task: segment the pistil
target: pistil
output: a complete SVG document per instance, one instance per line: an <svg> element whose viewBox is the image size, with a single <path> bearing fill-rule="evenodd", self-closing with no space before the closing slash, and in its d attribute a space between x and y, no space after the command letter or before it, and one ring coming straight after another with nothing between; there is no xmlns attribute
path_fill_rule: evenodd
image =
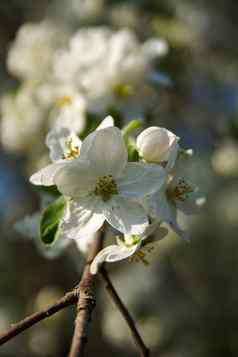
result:
<svg viewBox="0 0 238 357"><path fill-rule="evenodd" d="M107 175L105 176L99 177L96 183L95 192L95 194L102 197L103 201L108 201L111 197L113 195L118 194L118 191L116 183L112 176L113 175Z"/></svg>

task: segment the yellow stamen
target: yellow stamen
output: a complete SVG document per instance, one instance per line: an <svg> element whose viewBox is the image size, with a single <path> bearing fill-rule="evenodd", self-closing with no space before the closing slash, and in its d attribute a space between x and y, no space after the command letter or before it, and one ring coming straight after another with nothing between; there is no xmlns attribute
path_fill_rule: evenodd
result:
<svg viewBox="0 0 238 357"><path fill-rule="evenodd" d="M56 100L56 104L58 107L62 107L72 104L72 97L67 95L59 97Z"/></svg>
<svg viewBox="0 0 238 357"><path fill-rule="evenodd" d="M120 83L119 83L115 85L113 89L114 94L119 97L126 97L131 96L135 94L135 91L132 85Z"/></svg>
<svg viewBox="0 0 238 357"><path fill-rule="evenodd" d="M154 250L154 246L150 246L146 247L146 246L137 251L129 258L129 262L137 262L135 263L141 262L146 266L148 266L150 264L148 260L144 257L146 257L146 254L150 253Z"/></svg>
<svg viewBox="0 0 238 357"><path fill-rule="evenodd" d="M179 179L179 180L176 186L168 191L168 192L172 199L183 201L185 201L188 197L188 195L194 191L190 185L186 183L187 182L183 179Z"/></svg>
<svg viewBox="0 0 238 357"><path fill-rule="evenodd" d="M66 150L66 151L63 158L68 159L73 159L79 156L80 152L80 148L76 145L73 143L73 139L71 137L65 144L67 149Z"/></svg>

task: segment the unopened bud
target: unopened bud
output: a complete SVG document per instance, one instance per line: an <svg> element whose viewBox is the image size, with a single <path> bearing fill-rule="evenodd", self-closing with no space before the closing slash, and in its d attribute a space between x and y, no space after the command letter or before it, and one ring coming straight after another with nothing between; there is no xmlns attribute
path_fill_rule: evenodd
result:
<svg viewBox="0 0 238 357"><path fill-rule="evenodd" d="M168 161L170 157L171 153L178 145L177 143L179 139L175 134L164 128L158 127L149 127L142 132L137 138L137 147L140 155L145 161L155 163L159 163Z"/></svg>

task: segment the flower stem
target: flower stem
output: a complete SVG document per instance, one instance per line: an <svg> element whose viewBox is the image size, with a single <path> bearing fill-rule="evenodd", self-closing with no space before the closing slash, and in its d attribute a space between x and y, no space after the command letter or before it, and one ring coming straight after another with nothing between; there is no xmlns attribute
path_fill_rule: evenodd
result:
<svg viewBox="0 0 238 357"><path fill-rule="evenodd" d="M139 351L141 357L149 357L150 353L149 349L146 347L137 329L134 321L129 312L123 303L112 283L107 272L104 267L102 267L99 273L102 279L105 283L106 285L105 287L112 299L114 303L120 312L127 324L129 328L134 341Z"/></svg>
<svg viewBox="0 0 238 357"><path fill-rule="evenodd" d="M91 320L92 312L95 306L95 300L93 291L94 283L96 276L90 273L90 266L97 253L101 250L103 237L103 229L99 230L97 238L93 242L90 248L88 258L85 265L81 281L77 288L69 292L56 302L45 309L29 316L15 324L13 324L9 330L0 334L0 345L2 345L34 325L68 306L77 304L77 314L75 322L75 329L70 352L69 357L82 357L84 356L89 326ZM129 312L123 303L115 289L104 267L102 267L99 273L102 279L106 284L106 288L113 301L127 323L133 338L138 348L141 357L149 357L150 353L149 349L145 345L141 337Z"/></svg>

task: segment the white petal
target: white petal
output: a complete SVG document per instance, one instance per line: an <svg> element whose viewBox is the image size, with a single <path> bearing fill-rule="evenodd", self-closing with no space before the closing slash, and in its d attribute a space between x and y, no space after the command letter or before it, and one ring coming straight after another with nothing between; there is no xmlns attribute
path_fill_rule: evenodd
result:
<svg viewBox="0 0 238 357"><path fill-rule="evenodd" d="M93 240L97 238L97 234L96 232L93 234L85 234L81 237L80 238L75 240L76 245L79 251L85 254L86 253L87 253L90 246L93 241Z"/></svg>
<svg viewBox="0 0 238 357"><path fill-rule="evenodd" d="M162 190L153 195L150 200L151 215L156 217L157 220L167 222L172 222L176 216L176 207L169 201L165 192L163 188Z"/></svg>
<svg viewBox="0 0 238 357"><path fill-rule="evenodd" d="M59 170L55 176L55 183L61 193L67 196L74 198L84 196L93 191L95 185L96 179L93 174L91 166L90 167L89 162L80 160L81 159L74 159L76 160L69 161L69 163Z"/></svg>
<svg viewBox="0 0 238 357"><path fill-rule="evenodd" d="M157 229L156 229L145 237L143 239L142 237L144 245L147 245L156 241L159 241L166 237L166 236L168 233L168 229L164 227L161 227L157 225Z"/></svg>
<svg viewBox="0 0 238 357"><path fill-rule="evenodd" d="M177 222L177 214L176 207L173 203L168 200L166 195L164 191L155 194L151 199L151 206L153 213L151 214L155 214L157 219L161 221L166 222L181 238L185 240L189 240L189 238L187 232L186 232L180 228Z"/></svg>
<svg viewBox="0 0 238 357"><path fill-rule="evenodd" d="M183 230L184 229L181 229L176 220L172 222L169 222L170 227L173 229L176 234L184 240L186 241L190 241L190 238L188 232Z"/></svg>
<svg viewBox="0 0 238 357"><path fill-rule="evenodd" d="M101 251L98 254L93 261L91 265L90 270L92 274L96 274L98 271L100 265L105 262L114 262L122 260L127 258L133 255L140 245L135 245L129 248L121 246L116 245L112 245L105 248Z"/></svg>
<svg viewBox="0 0 238 357"><path fill-rule="evenodd" d="M157 220L153 220L146 229L144 233L141 235L141 239L144 240L148 237L156 232L157 235L161 236L161 240L163 238L162 235L164 236L166 235L168 231L164 228L160 227L161 222L156 219Z"/></svg>
<svg viewBox="0 0 238 357"><path fill-rule="evenodd" d="M180 147L176 140L174 142L171 148L166 161L167 161L166 167L166 171L169 172L172 170L175 165L178 155Z"/></svg>
<svg viewBox="0 0 238 357"><path fill-rule="evenodd" d="M59 95L57 99L60 101L61 97L63 100L68 97L70 101L66 105L60 106L54 111L51 114L54 127L58 129L63 128L69 128L71 132L79 134L84 130L86 122L85 118L86 104L86 100L82 96L73 94L67 96L63 95Z"/></svg>
<svg viewBox="0 0 238 357"><path fill-rule="evenodd" d="M30 182L35 185L50 186L55 185L55 176L59 170L67 166L67 160L63 160L60 162L54 163L45 167L34 174L30 177Z"/></svg>
<svg viewBox="0 0 238 357"><path fill-rule="evenodd" d="M70 203L69 212L67 212L65 217L62 221L61 229L63 233L67 238L74 239L79 239L93 234L104 224L105 218L102 212L101 201L96 196L92 195L87 197L82 198L78 201L74 201Z"/></svg>
<svg viewBox="0 0 238 357"><path fill-rule="evenodd" d="M119 191L123 196L132 197L142 197L153 193L159 190L165 181L166 173L164 169L159 165L154 164L134 163L128 163L125 169L121 178L117 179L117 183Z"/></svg>
<svg viewBox="0 0 238 357"><path fill-rule="evenodd" d="M115 177L121 174L127 162L127 151L121 132L118 128L114 127L110 127L108 128L96 131L89 135L84 141L81 148L81 157L82 159L86 158L91 162L94 169L95 174L98 176L104 175L111 174Z"/></svg>
<svg viewBox="0 0 238 357"><path fill-rule="evenodd" d="M61 128L60 130L52 129L48 134L46 138L46 144L50 151L50 157L52 161L57 161L63 157L64 153L63 147L62 144L62 140L65 142L68 137L70 133L69 129L65 128Z"/></svg>
<svg viewBox="0 0 238 357"><path fill-rule="evenodd" d="M112 116L107 116L100 124L97 128L96 130L99 130L104 129L109 127L113 127L114 125L114 120Z"/></svg>
<svg viewBox="0 0 238 357"><path fill-rule="evenodd" d="M114 196L110 201L105 204L104 214L107 221L116 229L121 232L125 234L142 234L145 230L148 225L148 219L145 211L143 207L139 204L135 202L129 201L129 200L119 196Z"/></svg>

